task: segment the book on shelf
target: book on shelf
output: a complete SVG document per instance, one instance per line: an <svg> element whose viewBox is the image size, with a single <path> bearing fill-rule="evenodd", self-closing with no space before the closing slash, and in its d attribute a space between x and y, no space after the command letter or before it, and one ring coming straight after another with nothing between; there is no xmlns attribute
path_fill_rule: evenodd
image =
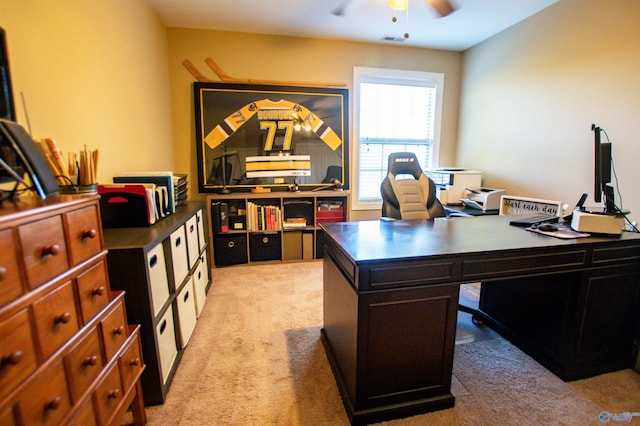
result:
<svg viewBox="0 0 640 426"><path fill-rule="evenodd" d="M307 225L307 223L306 218L302 217L295 217L293 218L288 218L283 221L283 229L305 229Z"/></svg>
<svg viewBox="0 0 640 426"><path fill-rule="evenodd" d="M250 231L277 231L282 229L282 219L280 207L269 205L259 205L252 202L247 202L247 229Z"/></svg>
<svg viewBox="0 0 640 426"><path fill-rule="evenodd" d="M229 224L228 207L227 203L221 202L212 202L210 207L211 213L211 225L213 233L225 233L229 231Z"/></svg>

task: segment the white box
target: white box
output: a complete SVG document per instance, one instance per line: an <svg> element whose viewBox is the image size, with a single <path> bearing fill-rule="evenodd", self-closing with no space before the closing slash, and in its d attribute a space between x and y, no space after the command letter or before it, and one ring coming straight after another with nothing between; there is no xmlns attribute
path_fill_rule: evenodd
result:
<svg viewBox="0 0 640 426"><path fill-rule="evenodd" d="M189 270L191 270L196 264L199 258L199 252L200 254L198 236L197 219L196 214L189 219L185 222L188 247Z"/></svg>
<svg viewBox="0 0 640 426"><path fill-rule="evenodd" d="M198 233L199 245L200 251L204 250L206 244L204 228L204 222L203 213L202 209L199 209L196 213Z"/></svg>
<svg viewBox="0 0 640 426"><path fill-rule="evenodd" d="M199 264L193 277L193 285L195 294L196 316L199 317L203 309L204 305L206 301L206 287L208 283L208 264L206 256L201 256Z"/></svg>
<svg viewBox="0 0 640 426"><path fill-rule="evenodd" d="M612 234L618 235L622 233L624 225L624 217L602 214L596 214L575 210L572 215L571 227L574 231L589 233Z"/></svg>
<svg viewBox="0 0 640 426"><path fill-rule="evenodd" d="M185 230L185 226L181 226L170 235L170 245L173 274L175 289L179 288L189 273L187 249L187 244Z"/></svg>
<svg viewBox="0 0 640 426"><path fill-rule="evenodd" d="M180 332L180 336L179 340L180 348L185 348L195 328L196 322L196 313L194 292L193 287L191 282L188 282L177 295L176 302L178 317L178 324Z"/></svg>
<svg viewBox="0 0 640 426"><path fill-rule="evenodd" d="M168 284L164 253L162 244L159 244L147 253L146 265L147 267L149 279L153 313L155 318L169 297L169 288Z"/></svg>
<svg viewBox="0 0 640 426"><path fill-rule="evenodd" d="M164 384L167 380L178 352L176 342L173 315L173 309L171 305L165 313L159 322L156 327L156 338L158 345L160 368Z"/></svg>

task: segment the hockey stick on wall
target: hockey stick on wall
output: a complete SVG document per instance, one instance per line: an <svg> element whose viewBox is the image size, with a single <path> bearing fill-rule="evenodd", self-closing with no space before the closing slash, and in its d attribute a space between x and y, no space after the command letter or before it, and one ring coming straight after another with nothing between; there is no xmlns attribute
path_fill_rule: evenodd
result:
<svg viewBox="0 0 640 426"><path fill-rule="evenodd" d="M184 67L195 77L197 81L202 82L212 82L215 80L211 80L206 77L188 60L184 60L183 63Z"/></svg>
<svg viewBox="0 0 640 426"><path fill-rule="evenodd" d="M271 80L263 80L241 79L231 77L224 72L212 58L209 57L204 60L210 68L216 73L221 80L228 83L251 84L267 84L274 85L297 86L324 87L328 87L332 86L337 87L343 87L347 85L344 83L318 82L285 81Z"/></svg>
<svg viewBox="0 0 640 426"><path fill-rule="evenodd" d="M209 57L204 60L210 68L215 72L222 82L238 84L254 84L277 85L313 87L343 87L347 85L345 83L315 82L290 81L268 80L264 80L242 79L231 77L224 72L212 58ZM189 60L184 60L183 64L199 82L212 82L214 81L204 76Z"/></svg>

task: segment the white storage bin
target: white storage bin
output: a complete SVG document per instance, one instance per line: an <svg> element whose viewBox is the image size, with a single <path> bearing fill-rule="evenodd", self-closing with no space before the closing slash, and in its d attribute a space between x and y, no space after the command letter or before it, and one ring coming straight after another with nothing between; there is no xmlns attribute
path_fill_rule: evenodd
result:
<svg viewBox="0 0 640 426"><path fill-rule="evenodd" d="M206 301L206 288L208 281L208 264L206 256L200 256L200 262L193 277L193 285L195 294L196 310L196 316L199 317Z"/></svg>
<svg viewBox="0 0 640 426"><path fill-rule="evenodd" d="M188 263L186 233L184 225L180 227L170 235L170 246L175 289L179 288L187 276L189 271Z"/></svg>
<svg viewBox="0 0 640 426"><path fill-rule="evenodd" d="M162 244L159 244L147 253L146 265L148 272L154 317L159 313L162 307L169 298L169 290L164 253Z"/></svg>
<svg viewBox="0 0 640 426"><path fill-rule="evenodd" d="M173 315L173 308L171 305L165 313L159 322L156 327L156 339L158 344L158 348L161 372L163 380L163 385L167 380L170 372L178 352L176 342Z"/></svg>
<svg viewBox="0 0 640 426"><path fill-rule="evenodd" d="M196 212L197 224L198 232L199 246L200 252L204 249L206 244L204 228L204 222L203 213L202 209L200 209Z"/></svg>
<svg viewBox="0 0 640 426"><path fill-rule="evenodd" d="M180 333L180 347L185 348L191 336L196 324L196 314L194 293L192 283L188 282L179 293L176 299L178 316L178 322Z"/></svg>
<svg viewBox="0 0 640 426"><path fill-rule="evenodd" d="M189 269L193 268L196 264L199 258L200 249L199 248L198 236L197 219L196 214L189 219L187 221L185 225L188 245L188 249Z"/></svg>

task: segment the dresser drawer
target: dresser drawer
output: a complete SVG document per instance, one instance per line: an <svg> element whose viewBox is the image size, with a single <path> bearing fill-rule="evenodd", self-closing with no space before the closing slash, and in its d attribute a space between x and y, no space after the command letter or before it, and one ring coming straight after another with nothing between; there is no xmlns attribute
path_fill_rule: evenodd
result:
<svg viewBox="0 0 640 426"><path fill-rule="evenodd" d="M68 426L97 426L97 421L95 415L92 398L88 397L85 401L82 406L68 423Z"/></svg>
<svg viewBox="0 0 640 426"><path fill-rule="evenodd" d="M122 380L123 388L126 391L134 384L135 380L139 375L143 369L144 363L141 348L139 332L139 326L131 337L129 344L119 361L120 367L120 372Z"/></svg>
<svg viewBox="0 0 640 426"><path fill-rule="evenodd" d="M101 424L107 424L123 399L123 391L117 363L113 365L103 381L98 387L95 393L96 406L99 422Z"/></svg>
<svg viewBox="0 0 640 426"><path fill-rule="evenodd" d="M33 307L38 341L42 350L43 359L47 359L52 354L78 331L78 320L75 307L73 287L70 280L59 287L33 303Z"/></svg>
<svg viewBox="0 0 640 426"><path fill-rule="evenodd" d="M0 322L0 401L9 394L13 389L33 372L37 366L37 362L34 343L30 327L28 311L25 309L5 320Z"/></svg>
<svg viewBox="0 0 640 426"><path fill-rule="evenodd" d="M172 262L174 282L175 289L177 289L187 276L189 271L188 263L186 233L184 225L180 227L170 235L170 249Z"/></svg>
<svg viewBox="0 0 640 426"><path fill-rule="evenodd" d="M64 417L69 413L71 405L67 387L64 369L61 362L57 362L53 366L43 373L21 393L18 403L24 425L59 425Z"/></svg>
<svg viewBox="0 0 640 426"><path fill-rule="evenodd" d="M18 232L22 250L28 285L30 289L34 289L58 275L68 270L67 250L61 217L57 215L51 217L26 224L18 227Z"/></svg>
<svg viewBox="0 0 640 426"><path fill-rule="evenodd" d="M124 305L121 297L117 302L114 307L100 322L101 332L104 345L105 358L106 362L109 362L117 351L124 343L127 338L127 325Z"/></svg>
<svg viewBox="0 0 640 426"><path fill-rule="evenodd" d="M15 249L15 242L13 238L13 229L0 231L0 307L14 300L22 294L23 292L18 262L17 260L18 256Z"/></svg>
<svg viewBox="0 0 640 426"><path fill-rule="evenodd" d="M169 297L169 288L163 248L162 244L159 244L147 253L146 266L149 279L149 289L151 293L153 316L157 316L163 306Z"/></svg>
<svg viewBox="0 0 640 426"><path fill-rule="evenodd" d="M88 322L109 303L110 299L107 270L106 266L104 261L101 261L89 269L81 273L77 277L78 296L82 318L84 325Z"/></svg>
<svg viewBox="0 0 640 426"><path fill-rule="evenodd" d="M69 388L73 402L76 403L80 400L83 394L98 376L104 365L102 357L99 334L98 329L94 326L91 332L65 356L64 361L65 368L69 379Z"/></svg>
<svg viewBox="0 0 640 426"><path fill-rule="evenodd" d="M65 220L68 232L68 242L70 250L70 261L72 265L76 265L85 260L98 253L103 250L98 215L98 211L97 206L93 205L72 211L65 214Z"/></svg>

